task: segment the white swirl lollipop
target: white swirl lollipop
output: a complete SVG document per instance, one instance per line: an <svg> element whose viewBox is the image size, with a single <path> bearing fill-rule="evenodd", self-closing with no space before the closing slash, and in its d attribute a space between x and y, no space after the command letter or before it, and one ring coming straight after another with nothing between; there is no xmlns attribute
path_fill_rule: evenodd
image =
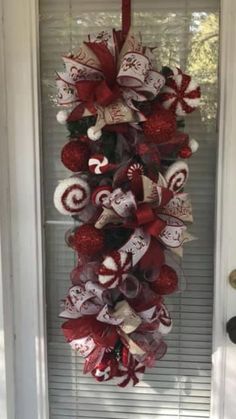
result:
<svg viewBox="0 0 236 419"><path fill-rule="evenodd" d="M167 183L167 187L171 190L176 193L182 189L186 183L188 178L189 172L188 164L183 161L178 161L174 163L167 169L167 170L164 177Z"/></svg>
<svg viewBox="0 0 236 419"><path fill-rule="evenodd" d="M89 203L90 199L90 187L87 181L77 176L73 176L60 182L56 188L54 194L54 204L56 208L61 214L68 215L73 215L77 214L84 209L87 204Z"/></svg>
<svg viewBox="0 0 236 419"><path fill-rule="evenodd" d="M112 187L109 185L105 185L103 186L99 186L93 191L92 196L92 201L95 206L102 206L103 204L104 199L108 198L111 194L112 190Z"/></svg>

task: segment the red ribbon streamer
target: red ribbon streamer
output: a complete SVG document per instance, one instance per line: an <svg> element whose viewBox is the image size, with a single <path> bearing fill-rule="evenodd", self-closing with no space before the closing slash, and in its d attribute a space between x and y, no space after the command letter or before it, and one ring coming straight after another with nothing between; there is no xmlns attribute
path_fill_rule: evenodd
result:
<svg viewBox="0 0 236 419"><path fill-rule="evenodd" d="M85 42L85 43L93 52L97 57L99 61L101 64L101 68L106 80L106 81L110 88L114 85L116 78L116 63L113 56L109 50L106 45L92 42Z"/></svg>
<svg viewBox="0 0 236 419"><path fill-rule="evenodd" d="M124 39L127 35L129 31L131 24L131 0L122 0L122 34Z"/></svg>
<svg viewBox="0 0 236 419"><path fill-rule="evenodd" d="M114 347L116 342L118 338L118 334L115 326L104 323L99 322L94 316L89 316L81 318L69 320L62 324L62 330L64 335L69 343L75 339L85 338L83 337L91 336L96 344L101 347Z"/></svg>

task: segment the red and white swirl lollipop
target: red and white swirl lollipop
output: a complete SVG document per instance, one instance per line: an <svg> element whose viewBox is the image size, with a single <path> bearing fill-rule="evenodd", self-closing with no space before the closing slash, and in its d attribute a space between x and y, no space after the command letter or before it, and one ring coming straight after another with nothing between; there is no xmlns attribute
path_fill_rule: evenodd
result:
<svg viewBox="0 0 236 419"><path fill-rule="evenodd" d="M61 214L66 215L73 215L77 214L84 209L87 204L89 203L90 199L90 187L87 181L81 177L75 176L67 179L62 180L58 185L55 190L54 195L54 204L56 208Z"/></svg>
<svg viewBox="0 0 236 419"><path fill-rule="evenodd" d="M188 75L184 74L181 72L174 72L173 76L167 78L166 83L159 97L162 104L164 108L170 110L174 113L179 116L183 116L194 111L199 105L200 101L201 93L199 85Z"/></svg>
<svg viewBox="0 0 236 419"><path fill-rule="evenodd" d="M174 192L178 192L183 188L186 183L188 179L189 171L188 164L183 161L177 161L169 167L164 176L167 183L167 187Z"/></svg>
<svg viewBox="0 0 236 419"><path fill-rule="evenodd" d="M93 191L92 196L92 202L95 206L99 207L103 205L103 201L110 196L112 191L112 187L108 185L109 186L99 186Z"/></svg>
<svg viewBox="0 0 236 419"><path fill-rule="evenodd" d="M97 174L103 174L116 168L118 166L115 164L109 163L107 157L102 154L96 154L90 157L88 164L89 168L89 169L92 173Z"/></svg>

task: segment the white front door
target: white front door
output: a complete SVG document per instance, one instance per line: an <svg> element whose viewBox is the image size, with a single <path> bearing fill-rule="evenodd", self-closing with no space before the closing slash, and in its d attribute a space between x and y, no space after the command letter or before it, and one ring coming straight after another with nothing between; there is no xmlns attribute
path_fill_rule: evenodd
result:
<svg viewBox="0 0 236 419"><path fill-rule="evenodd" d="M189 418L234 419L236 408L236 369L235 365L236 347L228 338L226 332L226 321L236 315L236 291L228 284L228 275L236 266L234 243L236 228L234 224L236 172L234 161L236 152L234 108L236 104L236 31L235 27L236 5L233 0L221 1L221 41L209 45L216 50L207 50L210 58L217 57L217 47L221 45L220 82L220 100L216 97L217 67L209 68L212 62L208 59L206 73L194 53L188 64L189 32L198 29L203 18L215 19L216 33L208 34L217 38L217 18L220 3L216 0L165 1L134 2L134 7L141 12L134 17L148 41L154 32L164 44L160 45L163 62L164 52L170 51L169 63L177 59L197 72L196 65L201 66L200 76L211 107L204 107L206 122L199 117L190 121L188 129L199 136L202 147L192 166L192 182L189 187L194 196L196 232L200 240L187 250L185 266L188 289L170 302L176 321L176 329L169 341L170 353L160 366L149 374L137 391L119 393L109 388L94 386L90 378L82 378L79 361L70 354L62 342L57 321L59 302L69 285L65 277L74 263L63 245L64 220L56 218L51 205L52 190L61 175L58 156L60 147L65 140L65 134L54 125L54 111L48 100L48 85L53 83L53 70L58 68L61 53L67 51L78 35L82 39L92 28L116 24L120 5L116 2L56 2L48 0L39 2L41 21L40 37L37 30L39 18L37 2L22 0L9 2L4 1L5 70L1 81L6 92L6 115L8 148L2 135L0 145L6 157L3 161L4 173L3 193L9 205L1 206L1 232L6 230L6 222L10 239L11 251L3 253L10 263L2 273L5 337L10 353L14 352L14 369L10 368L11 360L7 355L7 384L11 408L8 412L8 419L110 418L115 419L151 418L164 419ZM216 109L216 102L220 103L220 114L217 118L220 128L218 147L214 121ZM46 249L46 291L44 286L42 249ZM214 172L217 147L218 155L216 195L214 191ZM41 225L45 222L46 248L42 243ZM148 26L147 13L156 17L157 23ZM40 165L40 136L42 126L43 159ZM204 77L215 76L210 88ZM216 208L215 234L213 238L214 223L213 219ZM1 238L1 249L5 246L4 234ZM43 113L40 119L40 100L42 100ZM202 40L194 38L200 49ZM15 399L15 415L12 408L12 399ZM45 217L40 216L43 202ZM213 328L211 322L214 296ZM44 188L40 181L41 173L44 178ZM41 47L41 55L39 59L38 39ZM211 352L214 367L211 373ZM48 315L46 323L46 295ZM213 274L213 259L216 267ZM43 199L41 190L46 191ZM38 90L41 79L44 82ZM211 278L214 282L214 295Z"/></svg>
<svg viewBox="0 0 236 419"><path fill-rule="evenodd" d="M236 292L229 282L229 275L236 267L236 247L235 242L236 226L234 220L236 208L236 197L235 193L236 179L236 167L235 163L236 151L236 123L234 114L236 102L236 86L233 80L236 67L236 29L234 24L236 16L236 5L234 1L221 1L221 27L220 50L220 92L219 137L218 160L217 193L215 236L215 263L214 308L213 349L213 353L212 408L212 418L222 419L230 419L235 417L236 411L236 400L235 396L236 386L236 345L227 337L226 325L229 320L236 315Z"/></svg>

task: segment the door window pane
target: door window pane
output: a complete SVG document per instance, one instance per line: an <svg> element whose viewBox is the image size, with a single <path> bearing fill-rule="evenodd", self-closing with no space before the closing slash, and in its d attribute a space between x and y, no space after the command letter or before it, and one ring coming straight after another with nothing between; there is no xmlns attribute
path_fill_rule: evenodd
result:
<svg viewBox="0 0 236 419"><path fill-rule="evenodd" d="M202 85L202 108L186 119L186 131L200 142L200 149L190 161L190 178L187 188L192 198L195 222L190 231L199 239L185 246L183 265L186 282L186 290L168 298L167 305L174 320L174 328L167 338L168 354L151 369L147 370L141 383L136 388L119 389L111 383L97 383L90 377L82 374L82 361L64 341L60 328L61 321L58 317L61 299L65 296L70 285L69 274L75 263L76 257L64 242L64 235L71 223L54 209L52 197L58 181L70 175L60 161L60 151L67 139L68 134L65 128L57 123L55 116L57 111L52 105L53 88L55 71L60 68L62 55L75 48L85 39L87 34L112 27L120 28L120 1L40 0L40 46L42 110L44 199L45 225L48 355L50 419L94 418L125 419L172 419L209 418L211 383L211 360L213 281L214 213L215 175L217 140L217 81L219 33L219 0L155 0L133 0L134 15L133 22L135 31L141 31L144 43L158 47L156 54L160 64L172 66L179 66L194 77Z"/></svg>

